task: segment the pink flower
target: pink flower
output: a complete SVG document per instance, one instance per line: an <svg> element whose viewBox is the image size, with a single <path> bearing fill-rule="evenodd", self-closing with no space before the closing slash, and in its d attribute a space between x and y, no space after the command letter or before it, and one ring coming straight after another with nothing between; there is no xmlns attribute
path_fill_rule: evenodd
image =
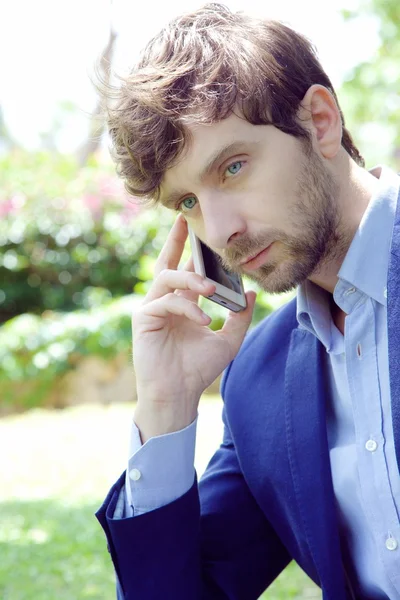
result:
<svg viewBox="0 0 400 600"><path fill-rule="evenodd" d="M14 201L13 203L13 198L10 198L2 202L0 202L0 217L5 217L15 212L16 207Z"/></svg>
<svg viewBox="0 0 400 600"><path fill-rule="evenodd" d="M123 193L123 187L122 183L118 178L109 176L110 177L104 177L100 178L99 183L99 193L105 196L111 196L117 198L121 197Z"/></svg>
<svg viewBox="0 0 400 600"><path fill-rule="evenodd" d="M83 200L85 205L89 209L91 213L94 218L98 218L102 215L103 204L102 200L98 195L92 194L87 194L83 196Z"/></svg>
<svg viewBox="0 0 400 600"><path fill-rule="evenodd" d="M129 197L130 199L131 200L127 200L122 211L121 215L121 219L124 224L130 223L137 215L140 212L141 208L138 203L134 203L134 199L131 198L133 197Z"/></svg>

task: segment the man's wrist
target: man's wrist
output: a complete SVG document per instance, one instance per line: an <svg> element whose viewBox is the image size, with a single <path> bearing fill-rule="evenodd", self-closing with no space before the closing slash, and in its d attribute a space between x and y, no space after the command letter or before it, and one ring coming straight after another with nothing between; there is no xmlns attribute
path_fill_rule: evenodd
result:
<svg viewBox="0 0 400 600"><path fill-rule="evenodd" d="M187 408L181 405L177 406L167 406L157 402L157 406L147 404L144 406L138 402L135 410L133 419L139 431L141 440L143 444L151 438L176 432L184 429L192 423L197 418L197 409L184 410Z"/></svg>

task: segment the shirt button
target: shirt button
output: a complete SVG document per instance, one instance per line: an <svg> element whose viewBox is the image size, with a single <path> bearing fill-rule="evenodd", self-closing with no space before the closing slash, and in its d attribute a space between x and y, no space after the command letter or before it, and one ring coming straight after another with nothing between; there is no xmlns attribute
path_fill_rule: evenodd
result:
<svg viewBox="0 0 400 600"><path fill-rule="evenodd" d="M129 477L134 481L138 481L141 477L141 473L138 469L134 468L129 473Z"/></svg>
<svg viewBox="0 0 400 600"><path fill-rule="evenodd" d="M397 540L391 537L387 539L385 543L386 547L388 550L393 551L397 549L398 545Z"/></svg>
<svg viewBox="0 0 400 600"><path fill-rule="evenodd" d="M356 292L356 288L354 287L349 288L346 292L346 295L348 295L352 294Z"/></svg>
<svg viewBox="0 0 400 600"><path fill-rule="evenodd" d="M374 440L370 439L366 442L365 446L368 451L372 452L376 451L376 450L378 446L377 442Z"/></svg>

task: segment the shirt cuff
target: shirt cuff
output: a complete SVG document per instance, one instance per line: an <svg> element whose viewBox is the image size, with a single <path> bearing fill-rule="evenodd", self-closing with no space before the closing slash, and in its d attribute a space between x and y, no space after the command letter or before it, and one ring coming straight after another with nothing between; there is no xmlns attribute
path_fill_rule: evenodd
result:
<svg viewBox="0 0 400 600"><path fill-rule="evenodd" d="M197 422L197 417L190 425L179 431L150 438L142 445L138 428L133 421L132 426L130 445L130 456L126 473L125 486L125 504L124 517L143 514L169 504L186 493L193 484L195 473L194 463Z"/></svg>

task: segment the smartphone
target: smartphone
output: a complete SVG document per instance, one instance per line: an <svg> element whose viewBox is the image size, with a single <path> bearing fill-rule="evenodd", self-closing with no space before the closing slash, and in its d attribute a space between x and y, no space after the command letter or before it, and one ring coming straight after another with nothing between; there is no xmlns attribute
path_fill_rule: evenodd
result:
<svg viewBox="0 0 400 600"><path fill-rule="evenodd" d="M218 304L235 312L243 311L247 305L246 297L244 292L242 280L240 276L225 269L222 264L220 257L199 239L189 227L189 236L193 257L195 272L212 282L217 287L214 295L207 297Z"/></svg>

